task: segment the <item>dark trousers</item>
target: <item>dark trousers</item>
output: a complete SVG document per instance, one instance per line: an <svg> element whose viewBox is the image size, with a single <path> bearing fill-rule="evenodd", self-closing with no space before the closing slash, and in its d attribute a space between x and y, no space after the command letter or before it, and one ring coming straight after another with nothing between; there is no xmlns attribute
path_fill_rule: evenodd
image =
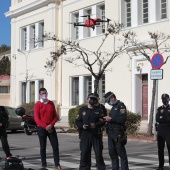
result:
<svg viewBox="0 0 170 170"><path fill-rule="evenodd" d="M5 153L7 158L8 157L13 155L10 153L9 143L8 145L8 143L6 129L2 127L1 128L0 133L0 137L2 145L3 150Z"/></svg>
<svg viewBox="0 0 170 170"><path fill-rule="evenodd" d="M158 144L157 142L158 148L158 155L159 163L159 167L164 167L164 153L165 143L166 141L168 151L169 159L169 165L170 163L170 141L167 141L165 137L166 136L159 135L159 134L158 132L157 140ZM167 133L169 133L168 131Z"/></svg>
<svg viewBox="0 0 170 170"><path fill-rule="evenodd" d="M45 128L37 127L37 131L39 139L40 145L40 151L42 166L47 166L46 157L46 151L47 137L48 137L51 144L53 150L53 154L55 166L59 166L60 165L59 162L59 147L57 135L56 131L54 127L51 129L53 130L52 133L48 133Z"/></svg>
<svg viewBox="0 0 170 170"><path fill-rule="evenodd" d="M105 170L105 165L102 154L102 142L99 137L94 135L90 132L86 131L83 131L81 135L80 146L81 153L80 166L79 170L90 170L91 168L91 153L92 145L94 150L97 165L97 169L100 170Z"/></svg>
<svg viewBox="0 0 170 170"><path fill-rule="evenodd" d="M118 134L119 134L118 132L114 132L113 129L111 132L111 129L108 133L108 144L109 154L112 161L112 170L119 170L119 156L121 160L121 170L129 170L128 163L128 162L125 146L121 141L118 141Z"/></svg>

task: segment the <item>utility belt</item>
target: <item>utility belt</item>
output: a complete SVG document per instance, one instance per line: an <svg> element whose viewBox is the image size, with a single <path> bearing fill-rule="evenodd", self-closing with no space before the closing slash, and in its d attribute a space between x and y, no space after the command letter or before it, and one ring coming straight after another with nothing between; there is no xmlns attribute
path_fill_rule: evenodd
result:
<svg viewBox="0 0 170 170"><path fill-rule="evenodd" d="M108 126L108 130L115 131L125 132L125 129L123 125L113 124L109 124Z"/></svg>

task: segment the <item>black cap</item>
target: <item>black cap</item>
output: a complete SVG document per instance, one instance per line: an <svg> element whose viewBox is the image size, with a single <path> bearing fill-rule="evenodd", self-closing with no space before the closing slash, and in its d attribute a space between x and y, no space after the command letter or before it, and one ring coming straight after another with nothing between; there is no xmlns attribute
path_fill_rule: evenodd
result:
<svg viewBox="0 0 170 170"><path fill-rule="evenodd" d="M161 99L169 99L169 95L165 93L163 95L162 93Z"/></svg>
<svg viewBox="0 0 170 170"><path fill-rule="evenodd" d="M98 99L99 97L100 96L96 93L94 93L94 97L95 95Z"/></svg>
<svg viewBox="0 0 170 170"><path fill-rule="evenodd" d="M95 93L91 93L87 95L89 96L86 98L98 98L93 94Z"/></svg>
<svg viewBox="0 0 170 170"><path fill-rule="evenodd" d="M111 91L107 92L103 97L105 98L105 103L108 103L111 97L114 96L112 97L116 98L115 94L112 92Z"/></svg>

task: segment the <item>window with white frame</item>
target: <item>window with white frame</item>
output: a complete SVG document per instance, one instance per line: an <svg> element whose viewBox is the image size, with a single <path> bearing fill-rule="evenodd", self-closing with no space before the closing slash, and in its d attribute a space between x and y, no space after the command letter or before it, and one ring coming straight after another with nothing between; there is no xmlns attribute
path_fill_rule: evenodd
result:
<svg viewBox="0 0 170 170"><path fill-rule="evenodd" d="M21 85L21 91L22 89L21 94L21 101L22 103L26 103L26 82L22 82Z"/></svg>
<svg viewBox="0 0 170 170"><path fill-rule="evenodd" d="M105 6L103 3L102 5L98 5L97 8L97 18L101 18L99 19L104 20L106 19L105 16ZM100 22L100 23L99 27L94 28L97 29L97 34L105 33L105 22Z"/></svg>
<svg viewBox="0 0 170 170"><path fill-rule="evenodd" d="M25 27L21 29L21 49L23 50L27 50L27 28Z"/></svg>
<svg viewBox="0 0 170 170"><path fill-rule="evenodd" d="M72 38L75 40L79 39L79 26L74 26L74 23L78 23L79 21L79 12L75 12L77 13L73 13L72 16L72 24L73 22L72 29Z"/></svg>
<svg viewBox="0 0 170 170"><path fill-rule="evenodd" d="M31 81L30 84L30 102L35 102L35 81Z"/></svg>
<svg viewBox="0 0 170 170"><path fill-rule="evenodd" d="M167 1L165 0L161 0L161 19L163 19L167 18Z"/></svg>
<svg viewBox="0 0 170 170"><path fill-rule="evenodd" d="M43 47L44 45L44 41L43 37L44 33L44 22L40 22L38 25L39 27L38 31L39 29L38 34L39 34L38 37L38 47Z"/></svg>
<svg viewBox="0 0 170 170"><path fill-rule="evenodd" d="M98 91L99 95L100 101L102 103L104 103L104 101L105 101L103 97L105 93L105 75L103 75L99 82L99 93Z"/></svg>
<svg viewBox="0 0 170 170"><path fill-rule="evenodd" d="M23 51L26 50L35 49L33 48L43 47L44 45L43 41L44 27L44 23L42 20L41 22L35 23L22 28L21 29L21 48Z"/></svg>
<svg viewBox="0 0 170 170"><path fill-rule="evenodd" d="M44 80L37 80L39 81L33 80L35 81L28 81L27 83L27 87L29 87L29 89L28 88L26 89L26 82L22 82L21 85L21 101L22 103L26 103L26 98L30 100L27 102L35 102L35 99L38 98L39 98L39 89L43 87L44 87ZM39 88L38 87L38 92L35 87L35 82L39 83L37 84ZM28 92L25 90L29 90L29 93L30 94L26 93ZM27 94L30 95L28 97Z"/></svg>
<svg viewBox="0 0 170 170"><path fill-rule="evenodd" d="M131 0L127 0L126 3L126 27L130 27L131 25Z"/></svg>
<svg viewBox="0 0 170 170"><path fill-rule="evenodd" d="M130 27L131 25L131 0L128 0L124 1L126 0L121 0L121 21L125 28L126 27Z"/></svg>
<svg viewBox="0 0 170 170"><path fill-rule="evenodd" d="M84 27L84 38L89 37L91 37L91 30L93 29L86 27ZM84 10L84 15L90 15L91 18L92 11L91 8L89 9ZM87 18L89 17L86 18L85 16L84 21L85 23L85 20L89 19Z"/></svg>
<svg viewBox="0 0 170 170"><path fill-rule="evenodd" d="M148 23L148 0L143 0L143 23Z"/></svg>
<svg viewBox="0 0 170 170"><path fill-rule="evenodd" d="M44 87L44 80L40 80L39 83L39 89Z"/></svg>
<svg viewBox="0 0 170 170"><path fill-rule="evenodd" d="M35 25L31 25L30 28L30 49L36 48L36 38L35 29Z"/></svg>
<svg viewBox="0 0 170 170"><path fill-rule="evenodd" d="M10 93L10 87L8 86L0 86L0 93Z"/></svg>
<svg viewBox="0 0 170 170"><path fill-rule="evenodd" d="M83 89L85 89L84 94L84 100L85 102L89 93L92 93L92 76L86 76L85 75L84 80L85 86L84 84L85 88Z"/></svg>
<svg viewBox="0 0 170 170"><path fill-rule="evenodd" d="M79 77L72 77L72 105L79 105Z"/></svg>

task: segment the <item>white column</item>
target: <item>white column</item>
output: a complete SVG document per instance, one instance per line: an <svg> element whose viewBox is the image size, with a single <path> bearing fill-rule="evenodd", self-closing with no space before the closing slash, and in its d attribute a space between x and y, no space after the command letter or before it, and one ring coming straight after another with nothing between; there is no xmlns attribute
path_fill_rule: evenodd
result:
<svg viewBox="0 0 170 170"><path fill-rule="evenodd" d="M28 81L26 87L26 103L29 103L30 101L30 81Z"/></svg>
<svg viewBox="0 0 170 170"><path fill-rule="evenodd" d="M84 34L83 30L85 30L83 28L85 27L81 26L79 28L79 39L83 39L84 38ZM79 22L84 22L84 18L82 17L80 17L81 16L85 15L84 14L83 10L81 10L79 11Z"/></svg>
<svg viewBox="0 0 170 170"><path fill-rule="evenodd" d="M39 100L39 80L35 80L35 102Z"/></svg>
<svg viewBox="0 0 170 170"><path fill-rule="evenodd" d="M156 21L156 1L158 0L149 0L148 3L149 10L148 8L149 14L149 23L157 22ZM158 12L158 11L157 10L157 12Z"/></svg>
<svg viewBox="0 0 170 170"><path fill-rule="evenodd" d="M139 18L138 13L138 1L136 0L131 0L131 23L132 27L134 27L138 26L138 16Z"/></svg>
<svg viewBox="0 0 170 170"><path fill-rule="evenodd" d="M83 103L84 103L84 76L79 76L79 105Z"/></svg>
<svg viewBox="0 0 170 170"><path fill-rule="evenodd" d="M97 6L95 4L93 7L92 5L92 10L93 18L97 18ZM95 30L91 29L91 36L96 36L97 34L97 32L98 28L93 29ZM100 27L99 26L99 28L100 28ZM90 29L90 28L89 27L89 29Z"/></svg>

